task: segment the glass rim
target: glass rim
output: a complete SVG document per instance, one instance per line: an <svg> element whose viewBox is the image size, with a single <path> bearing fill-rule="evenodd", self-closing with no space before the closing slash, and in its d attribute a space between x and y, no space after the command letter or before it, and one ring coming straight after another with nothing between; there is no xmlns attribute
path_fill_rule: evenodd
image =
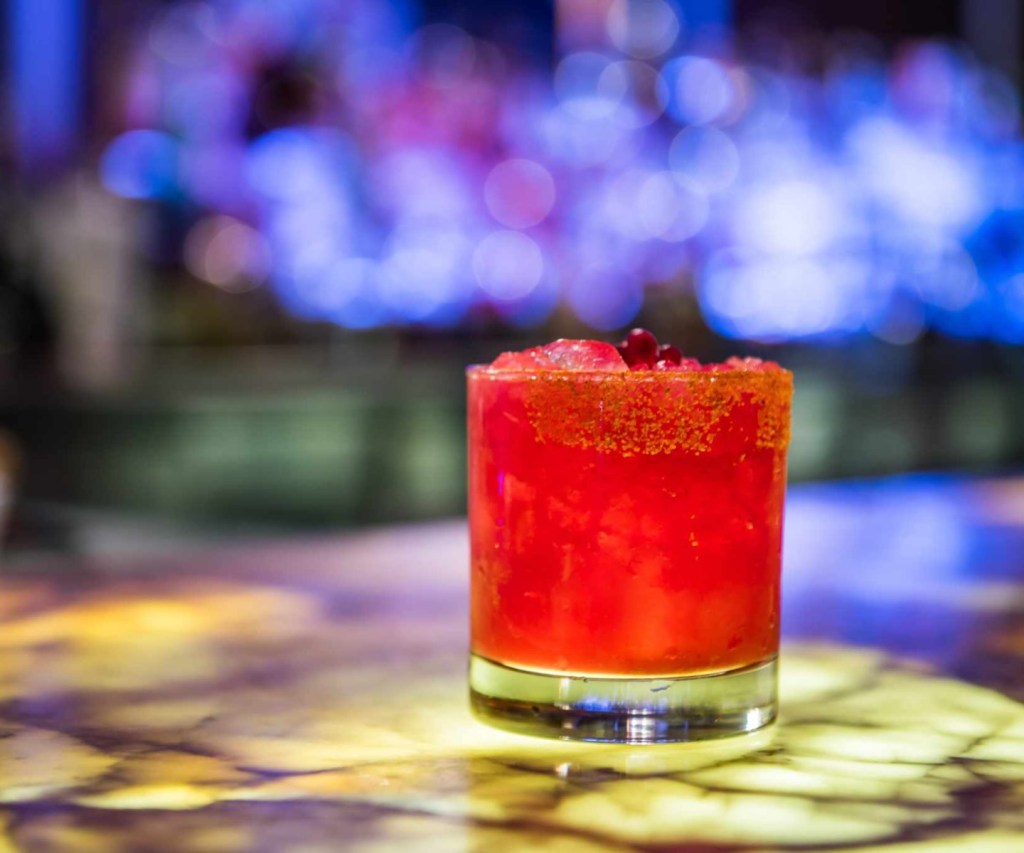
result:
<svg viewBox="0 0 1024 853"><path fill-rule="evenodd" d="M744 381L793 383L793 372L780 366L767 369L738 368L687 370L630 370L538 368L492 368L488 365L473 364L464 368L467 378L484 378L496 380L547 379L570 379L616 381L632 383L651 383L696 382L712 383L720 381L729 382Z"/></svg>

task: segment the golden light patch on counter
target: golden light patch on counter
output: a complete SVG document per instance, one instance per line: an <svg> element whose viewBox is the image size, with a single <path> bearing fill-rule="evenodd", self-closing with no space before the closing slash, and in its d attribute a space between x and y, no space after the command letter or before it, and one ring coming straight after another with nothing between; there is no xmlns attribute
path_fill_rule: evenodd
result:
<svg viewBox="0 0 1024 853"><path fill-rule="evenodd" d="M11 822L11 815L0 812L0 853L19 853L12 840L8 832L8 828Z"/></svg>
<svg viewBox="0 0 1024 853"><path fill-rule="evenodd" d="M159 595L138 593L73 603L61 609L32 613L6 621L0 636L0 648L23 647L41 643L68 642L79 644L115 642L146 636L186 636L194 639L225 637L240 640L251 634L272 637L289 636L303 633L306 625L317 618L319 605L315 598L306 594L250 585L234 585L223 582L193 581L193 588L172 594Z"/></svg>
<svg viewBox="0 0 1024 853"><path fill-rule="evenodd" d="M349 849L527 849L588 853L648 845L794 850L841 847L886 850L885 845L913 837L920 851L943 851L944 837L962 827L969 844L1024 833L1024 706L1005 696L866 649L798 644L782 649L781 724L754 736L694 746L609 746L537 740L488 728L471 719L465 697L463 634L429 601L372 617L344 610L350 602L340 595L341 616L308 592L191 578L178 582L159 579L148 592L130 580L120 591L73 598L46 611L23 609L13 636L0 630L0 792L19 819L0 828L16 849L110 851L162 850L333 849L343 826Z"/></svg>
<svg viewBox="0 0 1024 853"><path fill-rule="evenodd" d="M119 810L142 809L180 810L198 809L218 801L220 797L219 792L214 788L193 784L171 783L132 785L93 794L78 795L71 799L74 803L95 808Z"/></svg>
<svg viewBox="0 0 1024 853"><path fill-rule="evenodd" d="M767 841L777 845L848 844L884 838L898 829L899 823L890 816L888 820L848 816L838 812L816 809L813 802L798 798L762 793L742 796L707 792L699 788L689 789L666 780L643 779L630 782L610 782L601 794L585 793L561 803L553 815L558 824L588 830L627 843L663 845L685 838L689 843L722 844L750 844Z"/></svg>
<svg viewBox="0 0 1024 853"><path fill-rule="evenodd" d="M137 737L143 737L150 742L180 741L183 732L195 728L224 709L221 702L210 696L176 696L172 695L123 704L105 703L84 708L82 713L85 722L90 725L132 734Z"/></svg>
<svg viewBox="0 0 1024 853"><path fill-rule="evenodd" d="M119 760L117 756L106 754L70 736L58 732L26 726L8 726L0 738L0 802L23 802L50 796L64 789L86 785L98 779Z"/></svg>
<svg viewBox="0 0 1024 853"><path fill-rule="evenodd" d="M231 785L244 783L252 778L251 774L241 771L222 759L214 757L166 749L139 753L123 760L118 767L118 778L128 785L155 784L176 782L210 785Z"/></svg>

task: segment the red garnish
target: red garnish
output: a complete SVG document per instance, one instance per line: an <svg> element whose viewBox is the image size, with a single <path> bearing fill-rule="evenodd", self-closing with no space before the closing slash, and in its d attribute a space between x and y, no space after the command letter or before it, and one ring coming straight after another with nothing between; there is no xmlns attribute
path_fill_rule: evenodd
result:
<svg viewBox="0 0 1024 853"><path fill-rule="evenodd" d="M676 347L668 344L659 346L656 338L650 331L640 328L635 328L629 332L625 339L616 348L631 370L646 369L668 370L678 366L683 360L681 351Z"/></svg>
<svg viewBox="0 0 1024 853"><path fill-rule="evenodd" d="M670 344L666 344L659 347L657 353L658 359L674 365L679 365L683 360L682 352L676 347Z"/></svg>
<svg viewBox="0 0 1024 853"><path fill-rule="evenodd" d="M648 330L637 328L629 332L626 339L626 348L638 359L652 364L656 360L658 353L658 343L656 337Z"/></svg>
<svg viewBox="0 0 1024 853"><path fill-rule="evenodd" d="M549 344L520 351L503 353L491 363L490 369L527 371L548 370L614 372L638 371L727 373L735 371L750 372L772 372L782 369L774 362L750 357L746 358L732 357L722 363L702 365L697 359L684 356L676 346L669 344L659 345L655 336L648 330L637 328L630 331L624 340L617 345L591 340L557 340Z"/></svg>

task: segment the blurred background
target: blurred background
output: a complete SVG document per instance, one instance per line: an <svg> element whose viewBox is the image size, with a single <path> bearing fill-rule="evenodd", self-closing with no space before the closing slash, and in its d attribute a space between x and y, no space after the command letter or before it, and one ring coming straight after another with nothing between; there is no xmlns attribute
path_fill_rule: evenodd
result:
<svg viewBox="0 0 1024 853"><path fill-rule="evenodd" d="M858 477L910 470L1006 471L1024 463L1024 147L1019 123L1024 15L1017 0L493 0L5 0L0 58L0 507L15 506L7 531L8 551L127 549L186 531L197 537L336 528L460 514L464 508L464 366L560 336L616 339L640 324L703 360L748 353L778 360L797 373L792 480Z"/></svg>

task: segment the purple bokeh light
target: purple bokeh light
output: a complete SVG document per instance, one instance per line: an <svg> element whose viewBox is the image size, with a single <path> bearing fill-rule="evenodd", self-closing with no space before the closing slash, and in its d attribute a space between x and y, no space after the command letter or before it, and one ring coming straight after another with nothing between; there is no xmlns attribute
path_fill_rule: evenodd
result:
<svg viewBox="0 0 1024 853"><path fill-rule="evenodd" d="M610 3L591 29L576 26L551 72L449 23L417 28L415 3L324 0L266 4L252 0L213 0L169 6L159 14L132 60L124 114L129 129L108 142L100 173L108 190L128 198L186 204L196 211L183 252L190 271L220 288L242 290L265 279L294 314L353 327L459 324L481 309L515 326L541 322L562 305L594 329L610 330L631 322L644 305L646 283L657 280L698 303L709 325L723 335L769 341L872 335L892 343L910 343L927 330L1014 342L1024 340L1024 159L1017 92L1007 79L957 48L932 41L903 46L888 60L848 45L828 55L820 74L744 61L721 31L710 39L692 3L658 0ZM281 86L294 95L286 104L273 101Z"/></svg>

